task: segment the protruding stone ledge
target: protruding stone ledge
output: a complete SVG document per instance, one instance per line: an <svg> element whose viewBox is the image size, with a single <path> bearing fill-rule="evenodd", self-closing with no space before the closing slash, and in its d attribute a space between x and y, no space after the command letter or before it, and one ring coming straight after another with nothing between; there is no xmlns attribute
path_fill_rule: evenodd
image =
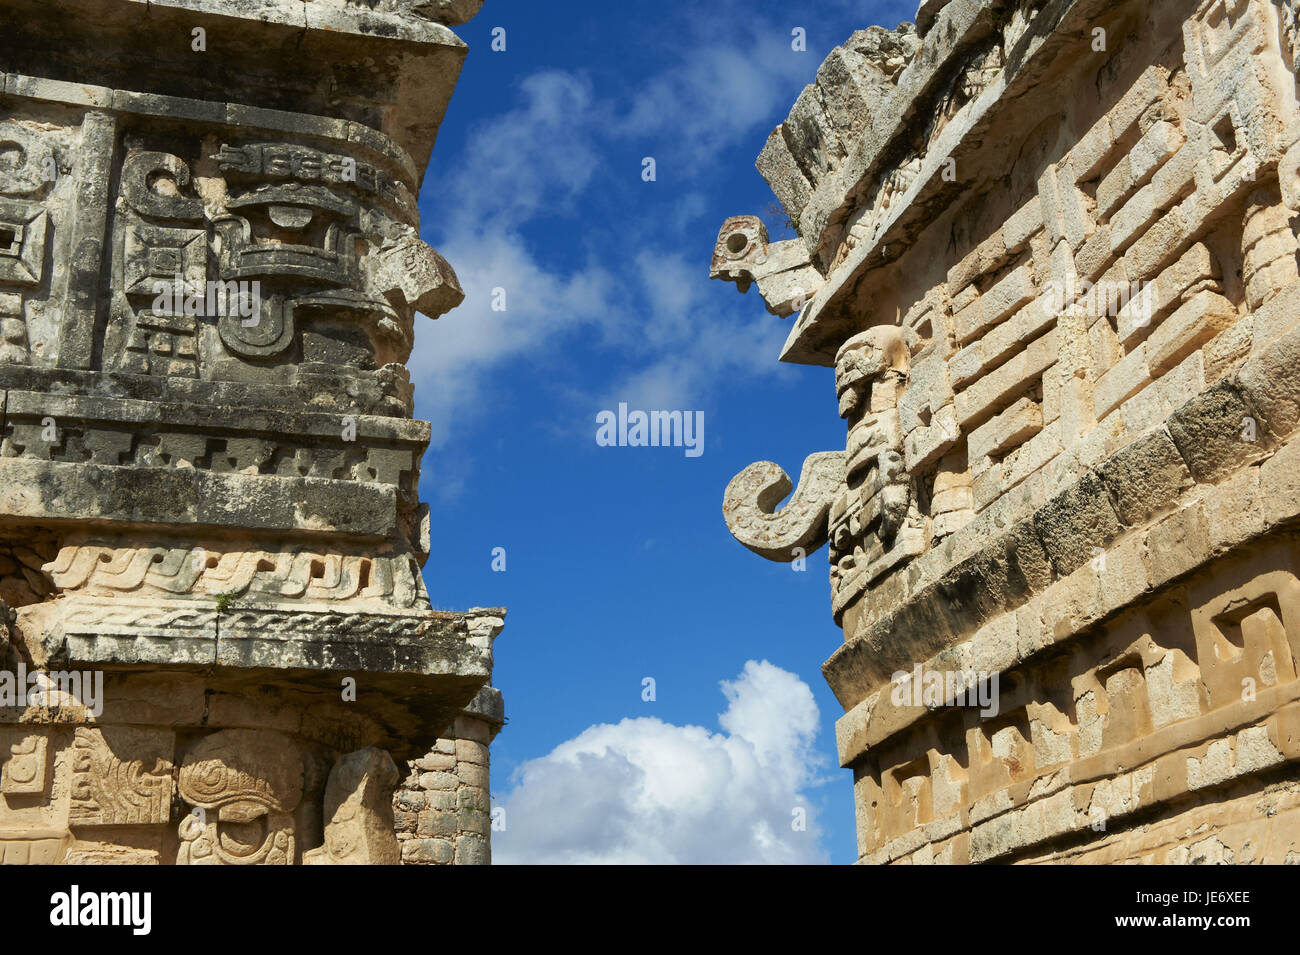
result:
<svg viewBox="0 0 1300 955"><path fill-rule="evenodd" d="M424 428L428 425L406 418L410 411L392 393L371 379L336 377L331 383L323 376L309 376L298 369L283 382L228 381L33 367L29 365L0 365L0 389L60 396L160 403L165 406L191 405L195 408L166 408L216 420L227 407L232 414L251 415L255 421L292 414L346 415L361 418L406 419L395 428Z"/></svg>
<svg viewBox="0 0 1300 955"><path fill-rule="evenodd" d="M105 0L63 0L57 5L38 0L8 0L0 18L5 35L23 38L0 62L8 73L39 75L60 82L129 89L135 92L222 102L228 97L252 107L274 110L290 104L296 112L328 114L381 129L410 154L416 168L425 167L466 53L467 46L445 25L414 14L413 6L375 10L333 0L116 0L107 11ZM275 62L284 73L299 72L307 81L289 97L278 83L261 82L252 74L237 88L211 82L211 71L192 69L196 54L241 63ZM333 70L364 61L371 66L350 74L355 87L346 103L319 93L333 87ZM94 56L84 56L76 40L94 29ZM194 29L205 30L203 51L192 50Z"/></svg>
<svg viewBox="0 0 1300 955"><path fill-rule="evenodd" d="M290 478L271 475L218 473L189 468L170 470L154 468L134 469L87 464L70 464L24 459L7 459L4 466L5 484L0 488L0 511L13 523L37 523L52 527L76 523L166 526L201 532L232 526L256 528L263 533L291 532L313 535L345 535L356 538L383 538L396 536L400 530L397 489L392 485L314 478Z"/></svg>
<svg viewBox="0 0 1300 955"><path fill-rule="evenodd" d="M1000 175L1005 156L990 144L990 132L1008 109L1027 110L1037 97L1053 95L1041 81L1064 50L1086 47L1093 28L1129 11L1106 0L1056 0L1043 6L1021 29L997 74L983 91L949 120L919 158L899 177L902 148L895 143L910 129L920 104L960 73L963 57L1001 25L997 0L955 0L944 7L913 60L900 76L897 89L881 108L872 129L838 170L821 184L801 216L798 230L827 276L825 285L799 316L782 350L782 361L831 365L838 345L860 325L858 292L863 276L890 263L909 247L916 235L977 182ZM886 174L899 178L887 207L868 229L854 218L855 211L870 210L873 190L882 191ZM1151 11L1153 16L1171 17L1172 4Z"/></svg>
<svg viewBox="0 0 1300 955"><path fill-rule="evenodd" d="M1095 581L1088 560L1110 548L1122 549L1135 533L1152 542L1158 554L1151 585L1159 585L1192 569L1242 539L1227 530L1220 541L1193 535L1196 559L1186 568L1177 562L1183 551L1166 546L1184 537L1175 530L1200 513L1215 492L1213 484L1249 465L1273 458L1266 470L1277 487L1260 487L1256 510L1267 506L1270 520L1257 533L1290 520L1300 507L1278 463L1300 455L1300 442L1293 440L1274 456L1278 435L1288 435L1300 422L1300 328L1294 328L1247 361L1236 375L1216 384L1171 414L1166 427L1129 443L1038 507L1008 497L909 566L900 584L862 596L870 605L853 636L826 661L822 672L844 708L852 709L896 672L952 647L1001 614L1010 613L1082 574ZM1132 578L1120 589L1117 579L1108 599L1136 600ZM1256 441L1243 441L1243 420L1255 421ZM1151 492L1157 473L1165 491L1181 490L1181 498ZM1173 510L1163 523L1145 525L1151 517ZM1200 484L1176 477L1180 467ZM1121 610L1125 602L1116 602L1106 612Z"/></svg>

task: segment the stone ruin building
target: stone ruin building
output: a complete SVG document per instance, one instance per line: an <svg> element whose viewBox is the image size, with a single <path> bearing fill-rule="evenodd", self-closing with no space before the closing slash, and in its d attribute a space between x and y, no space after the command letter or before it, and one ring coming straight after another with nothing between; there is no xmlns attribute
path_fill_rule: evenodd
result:
<svg viewBox="0 0 1300 955"><path fill-rule="evenodd" d="M786 562L829 542L831 611L845 638L822 669L845 714L836 724L839 762L852 770L861 863L1087 862L1300 862L1300 274L1296 263L1300 206L1299 3L1284 0L923 0L915 24L861 30L829 56L761 151L757 165L797 228L797 238L773 242L757 217L729 218L718 237L711 275L757 289L773 314L794 317L782 359L832 367L846 447L810 455L788 504L789 478L772 462L749 465L727 486L723 512L735 538L765 558ZM971 706L975 682L996 689L993 708Z"/></svg>
<svg viewBox="0 0 1300 955"><path fill-rule="evenodd" d="M416 196L467 48L449 28L473 17L483 0L0 0L0 653L0 859L3 863L300 864L489 862L488 743L504 721L500 694L490 686L493 641L503 626L504 610L434 611L421 579L433 523L416 490L429 427L415 419L406 362L418 322L445 314L464 298L452 268L420 238Z"/></svg>

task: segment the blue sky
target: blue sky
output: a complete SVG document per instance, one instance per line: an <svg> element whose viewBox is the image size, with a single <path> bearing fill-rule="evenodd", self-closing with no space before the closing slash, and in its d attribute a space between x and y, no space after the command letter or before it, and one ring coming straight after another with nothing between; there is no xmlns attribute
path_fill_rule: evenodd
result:
<svg viewBox="0 0 1300 955"><path fill-rule="evenodd" d="M509 618L496 647L496 676L511 721L493 746L493 802L506 808L506 831L494 835L497 861L853 862L855 856L851 774L835 765L833 726L840 712L818 669L842 638L830 617L825 550L812 556L804 573L760 559L730 538L719 510L728 479L754 460L774 459L795 476L806 454L844 447L831 370L777 362L790 322L767 315L757 294L707 279L711 250L725 216L765 213L774 197L753 166L756 155L829 51L860 28L913 18L914 2L739 2L628 4L488 0L480 16L457 31L472 48L438 141L421 195L424 237L452 262L467 292L466 304L434 323L421 319L411 364L417 415L434 423L420 491L433 510L433 554L424 572L435 607L509 606ZM633 409L703 411L704 453L690 458L679 448L598 447L595 416L621 402ZM807 30L807 52L790 49L795 26ZM491 51L492 30L505 28L506 50ZM645 157L656 159L656 182L641 179ZM505 572L493 571L493 548L505 548ZM505 311L492 310L493 289L505 289ZM791 826L799 807L808 814L806 831ZM642 700L646 677L654 679L655 701Z"/></svg>

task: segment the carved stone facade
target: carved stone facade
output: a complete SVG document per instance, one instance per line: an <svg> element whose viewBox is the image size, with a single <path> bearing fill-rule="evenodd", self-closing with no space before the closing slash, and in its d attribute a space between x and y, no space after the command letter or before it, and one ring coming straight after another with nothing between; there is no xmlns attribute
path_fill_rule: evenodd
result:
<svg viewBox="0 0 1300 955"><path fill-rule="evenodd" d="M474 700L491 699L500 726L500 695L488 686L503 610L433 611L421 577L434 520L417 495L428 425L412 419L412 388L406 367L420 314L436 319L464 299L453 268L420 238L416 195L467 48L449 28L474 16L482 0L260 0L1 0L0 5L0 654L0 853L5 863L390 864L402 861L393 804L402 766L427 754ZM459 862L487 862L487 845L455 853Z"/></svg>
<svg viewBox="0 0 1300 955"><path fill-rule="evenodd" d="M752 464L728 486L723 510L737 539L766 558L786 561L829 541L832 612L845 637L822 670L846 713L836 725L840 761L853 771L861 862L1300 862L1300 478L1300 242L1300 115L1295 4L1287 0L924 0L916 27L861 33L833 53L764 150L758 165L798 227L799 238L776 244L746 216L725 222L714 256L713 276L758 286L772 312L797 315L782 358L832 367L847 447L810 456L790 504L776 510L790 483L776 464ZM991 708L949 690L932 699L915 695L917 674L977 678L995 689Z"/></svg>

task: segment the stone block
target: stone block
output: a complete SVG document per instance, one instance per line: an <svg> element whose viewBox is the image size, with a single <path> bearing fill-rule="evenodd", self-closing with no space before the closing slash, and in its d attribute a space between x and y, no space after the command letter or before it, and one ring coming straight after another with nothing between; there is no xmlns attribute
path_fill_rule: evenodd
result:
<svg viewBox="0 0 1300 955"><path fill-rule="evenodd" d="M1224 381L1216 384L1174 412L1169 418L1168 431L1194 478L1199 482L1212 483L1261 456L1269 446L1267 433L1257 420L1256 412L1243 399L1242 394L1232 382Z"/></svg>
<svg viewBox="0 0 1300 955"><path fill-rule="evenodd" d="M1141 525L1152 515L1176 504L1180 495L1194 484L1192 476L1169 435L1163 429L1138 439L1108 459L1099 469L1101 480L1109 494L1121 523L1129 527Z"/></svg>
<svg viewBox="0 0 1300 955"><path fill-rule="evenodd" d="M1120 523L1110 502L1103 479L1098 473L1090 471L1075 485L1052 498L1034 515L1034 527L1058 576L1065 576L1087 563L1119 533Z"/></svg>
<svg viewBox="0 0 1300 955"><path fill-rule="evenodd" d="M1155 329L1145 343L1148 368L1153 376L1163 375L1177 365L1184 359L1237 321L1238 315L1235 307L1225 297L1207 290L1195 294Z"/></svg>
<svg viewBox="0 0 1300 955"><path fill-rule="evenodd" d="M415 838L403 842L401 846L401 858L403 864L436 864L441 865L452 864L455 851L453 843L445 839Z"/></svg>

